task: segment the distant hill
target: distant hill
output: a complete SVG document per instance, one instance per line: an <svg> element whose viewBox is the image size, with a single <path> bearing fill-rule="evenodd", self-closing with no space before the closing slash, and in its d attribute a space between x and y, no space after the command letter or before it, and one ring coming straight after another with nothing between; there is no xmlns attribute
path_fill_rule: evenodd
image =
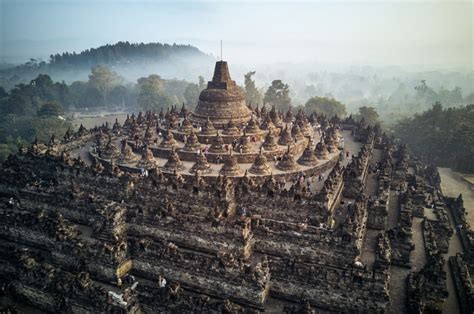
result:
<svg viewBox="0 0 474 314"><path fill-rule="evenodd" d="M152 43L139 43L119 42L112 45L108 44L100 47L87 49L79 53L73 52L67 52L51 54L48 62L31 59L24 64L0 69L0 86L9 89L21 82L27 83L41 73L50 75L56 81L65 81L69 83L78 80L87 80L91 67L101 64L112 68L119 74L129 81L134 81L138 78L154 73L158 74L165 78L176 78L196 81L198 76L205 73L212 68L213 58L192 45Z"/></svg>

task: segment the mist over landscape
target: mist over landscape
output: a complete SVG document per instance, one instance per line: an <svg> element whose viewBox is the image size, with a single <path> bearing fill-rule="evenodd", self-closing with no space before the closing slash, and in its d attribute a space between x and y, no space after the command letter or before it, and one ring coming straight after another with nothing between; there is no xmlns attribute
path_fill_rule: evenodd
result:
<svg viewBox="0 0 474 314"><path fill-rule="evenodd" d="M473 87L472 2L405 2L397 4L389 2L297 2L292 4L281 2L224 2L220 3L204 1L171 3L164 1L153 2L69 1L12 1L2 0L1 5L0 61L2 68L27 62L31 57L36 63L49 62L50 55L76 52L122 41L133 43L147 42L175 43L195 46L201 53L180 57L179 52L166 60L159 56L140 60L136 57L110 62L110 67L129 82L134 83L140 77L157 74L166 79L176 79L196 82L199 75L210 80L214 60L220 58L219 42L223 39L223 57L230 63L233 77L242 86L246 72L256 71L254 78L259 88L266 89L275 78L290 84L294 105L303 105L309 97L330 95L344 102L351 113L362 105L378 106L385 112L387 106L397 107L401 100L413 102L414 88L423 80L437 92L451 91L460 86L463 99L456 99L458 105L472 100ZM64 66L46 70L53 80L69 83L79 80L87 80L91 62L83 62L80 67ZM13 78L16 74L2 71L1 78L10 89L16 82ZM394 115L408 109L411 113L422 110L424 105L393 110ZM31 80L39 71L33 71L18 78L22 83Z"/></svg>
<svg viewBox="0 0 474 314"><path fill-rule="evenodd" d="M338 313L474 313L474 15L474 1L455 0L0 0L0 313L182 313L239 314L278 313L295 314Z"/></svg>
<svg viewBox="0 0 474 314"><path fill-rule="evenodd" d="M308 101L314 97L336 100L344 106L343 110L325 114L358 115L360 107L374 108L378 116L377 120L387 127L393 126L401 120L429 109L438 102L445 108L472 104L474 100L472 2L431 1L427 2L345 2L305 1L293 3L281 2L224 2L200 1L193 2L141 1L16 1L2 0L0 5L0 84L6 92L15 91L15 85L28 83L43 73L54 82L63 82L70 88L61 87L60 105L66 110L134 108L151 108L139 95L145 78L162 90L154 109L184 103L191 107L196 105L199 93L211 78L215 61L220 59L220 41L223 40L222 58L229 62L232 77L247 91L249 104L277 104L264 95L275 81L280 81L280 88L285 86L290 106L313 110ZM90 80L91 68L101 66L114 75L106 92ZM288 106L282 104L279 109L286 110ZM41 108L41 101L34 106Z"/></svg>

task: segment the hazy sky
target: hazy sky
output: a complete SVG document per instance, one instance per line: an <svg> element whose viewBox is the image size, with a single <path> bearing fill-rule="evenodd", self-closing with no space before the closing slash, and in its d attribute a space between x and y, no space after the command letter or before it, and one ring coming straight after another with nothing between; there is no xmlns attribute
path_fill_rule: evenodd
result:
<svg viewBox="0 0 474 314"><path fill-rule="evenodd" d="M380 65L419 65L436 68L459 67L473 70L473 1L467 1L306 1L302 2L264 1L218 1L84 1L0 0L0 61L24 61L29 57L46 57L52 53L66 51L79 51L87 48L117 41L146 42L191 43L207 53L219 55L219 39L224 40L224 59L238 63L307 62Z"/></svg>

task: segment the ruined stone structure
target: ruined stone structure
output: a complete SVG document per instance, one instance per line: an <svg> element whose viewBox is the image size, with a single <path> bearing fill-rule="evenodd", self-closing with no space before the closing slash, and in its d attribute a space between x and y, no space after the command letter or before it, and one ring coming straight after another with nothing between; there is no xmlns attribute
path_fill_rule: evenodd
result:
<svg viewBox="0 0 474 314"><path fill-rule="evenodd" d="M208 82L207 88L201 92L196 109L193 113L191 119L195 123L203 124L208 119L212 122L214 126L222 127L230 121L237 125L241 125L249 121L252 113L245 103L245 93L236 84L231 78L228 67L227 62L223 61L218 61L215 66L214 74L212 81Z"/></svg>
<svg viewBox="0 0 474 314"><path fill-rule="evenodd" d="M150 112L129 116L122 127L117 121L111 129L106 125L89 130L69 131L62 141L53 138L48 144L35 143L13 155L0 167L0 258L1 308L29 305L46 312L189 313L256 313L261 311L294 313L343 312L383 313L389 311L394 298L390 282L395 265L411 268L413 208L432 203L437 219L424 221L422 230L428 262L419 270L407 275L406 311L414 312L439 310L447 296L442 253L451 235L445 202L429 180L435 176L424 164L410 158L405 148L395 146L379 129L364 126L352 120L329 119L315 115L308 117L302 112L283 114L274 108L248 108L230 76L225 62L217 62L213 79L201 96L196 110L190 114L184 106L180 111L175 107L157 114ZM468 281L470 254L467 259L460 256L450 260L459 278L456 284L469 309L472 303L472 289ZM344 143L358 139L359 149L350 154ZM449 203L454 211L461 211L460 200ZM473 236L464 234L465 245L470 247ZM391 208L397 204L394 226Z"/></svg>

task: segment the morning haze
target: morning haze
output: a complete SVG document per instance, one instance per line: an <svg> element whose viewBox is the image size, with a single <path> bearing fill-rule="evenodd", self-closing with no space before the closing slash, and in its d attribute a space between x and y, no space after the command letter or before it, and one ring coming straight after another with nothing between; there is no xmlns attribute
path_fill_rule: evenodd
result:
<svg viewBox="0 0 474 314"><path fill-rule="evenodd" d="M80 51L84 49L118 41L149 42L189 43L208 53L219 55L219 40L224 40L224 57L234 63L255 65L262 63L287 62L312 62L355 65L387 65L420 66L433 69L454 69L472 70L473 43L472 2L452 1L371 1L367 2L343 1L307 1L290 3L265 1L224 2L198 1L191 2L143 1L14 1L2 0L0 9L1 29L0 34L1 62L21 62L30 57L48 59L49 54L64 51Z"/></svg>
<svg viewBox="0 0 474 314"><path fill-rule="evenodd" d="M262 1L0 0L0 313L288 313L474 313L474 124L473 1Z"/></svg>

